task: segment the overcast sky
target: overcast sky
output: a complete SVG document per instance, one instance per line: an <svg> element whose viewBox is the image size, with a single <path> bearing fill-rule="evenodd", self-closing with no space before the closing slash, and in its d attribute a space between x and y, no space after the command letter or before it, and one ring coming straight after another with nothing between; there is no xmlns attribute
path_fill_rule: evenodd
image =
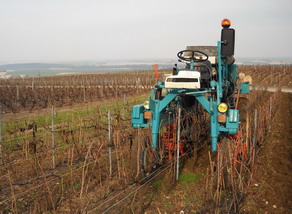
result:
<svg viewBox="0 0 292 214"><path fill-rule="evenodd" d="M220 39L221 23L222 18L230 18L232 26L236 31L236 48L235 57L292 57L292 0L189 0L0 0L0 61L39 61L92 60L164 58L175 58L177 52L183 49L188 45L216 45L216 41Z"/></svg>

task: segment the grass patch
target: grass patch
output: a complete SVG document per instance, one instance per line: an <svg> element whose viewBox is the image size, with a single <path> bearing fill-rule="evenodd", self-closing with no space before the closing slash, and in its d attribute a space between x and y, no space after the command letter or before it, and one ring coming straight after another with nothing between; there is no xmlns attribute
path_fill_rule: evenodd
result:
<svg viewBox="0 0 292 214"><path fill-rule="evenodd" d="M133 105L140 104L147 100L149 93L144 93L142 94L128 97L126 100L119 98L109 100L86 104L82 106L79 105L72 108L65 107L61 108L56 108L54 112L54 124L56 148L62 151L72 143L84 144L86 142L81 139L84 137L84 130L86 130L86 135L96 137L103 134L104 130L96 131L95 126L106 126L108 122L107 111L110 110L112 116L119 115L127 121L130 121L130 112ZM35 112L26 114L22 113L10 115L4 118L2 125L3 134L2 139L2 150L6 153L12 153L21 150L25 143L29 144L34 141L37 142L38 147L42 146L51 141L52 136L51 131L51 116L50 107L40 112ZM32 130L27 130L28 125L33 123L35 123L38 127L34 138ZM71 133L67 132L65 131L72 131Z"/></svg>
<svg viewBox="0 0 292 214"><path fill-rule="evenodd" d="M163 202L164 206L167 207L171 207L172 205L172 203L170 202Z"/></svg>
<svg viewBox="0 0 292 214"><path fill-rule="evenodd" d="M188 185L197 181L204 176L202 174L186 173L183 172L179 177L179 183L183 185Z"/></svg>
<svg viewBox="0 0 292 214"><path fill-rule="evenodd" d="M157 190L161 187L162 183L162 181L156 181L153 185L153 187Z"/></svg>

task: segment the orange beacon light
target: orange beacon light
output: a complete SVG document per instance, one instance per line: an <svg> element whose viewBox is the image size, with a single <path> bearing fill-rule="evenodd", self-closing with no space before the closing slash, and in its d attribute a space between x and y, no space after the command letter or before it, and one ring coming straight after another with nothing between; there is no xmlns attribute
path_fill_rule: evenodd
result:
<svg viewBox="0 0 292 214"><path fill-rule="evenodd" d="M222 27L225 28L229 28L231 24L231 21L228 19L223 19L221 23Z"/></svg>

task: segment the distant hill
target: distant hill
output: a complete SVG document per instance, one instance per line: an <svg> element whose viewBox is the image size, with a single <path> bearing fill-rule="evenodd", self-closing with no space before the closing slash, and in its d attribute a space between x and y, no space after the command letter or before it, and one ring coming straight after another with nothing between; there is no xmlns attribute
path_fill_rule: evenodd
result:
<svg viewBox="0 0 292 214"><path fill-rule="evenodd" d="M8 64L0 65L0 72L4 72L10 75L40 76L45 76L56 75L62 73L73 73L108 72L135 71L138 70L151 70L153 64L158 64L160 69L171 69L174 63L177 63L177 59L148 59L144 60L143 59L139 60L115 61L105 61L101 62L87 61L51 63L22 63ZM275 65L280 64L292 64L292 58L278 59L280 58L236 58L236 64L241 65L249 64L256 65L267 65L271 64Z"/></svg>
<svg viewBox="0 0 292 214"><path fill-rule="evenodd" d="M0 65L0 70L11 70L28 69L44 69L57 67L61 68L65 68L72 65L61 64L45 63L22 63L20 64L10 64Z"/></svg>
<svg viewBox="0 0 292 214"><path fill-rule="evenodd" d="M275 64L273 65L280 64L292 64L292 58L260 58L262 57L256 58L244 58L238 57L240 58L236 58L236 62L240 63L241 64L249 64L258 65L262 65Z"/></svg>
<svg viewBox="0 0 292 214"><path fill-rule="evenodd" d="M174 64L169 61L164 61L156 62L158 61L151 62L147 61L145 62L141 61L113 62L106 62L102 63L88 62L80 63L82 62L74 63L42 63L26 63L8 64L0 65L0 72L5 72L5 75L15 75L38 76L46 76L57 75L61 73L81 73L104 72L117 72L128 71L147 70L151 70L153 64L159 64L159 69L171 69Z"/></svg>

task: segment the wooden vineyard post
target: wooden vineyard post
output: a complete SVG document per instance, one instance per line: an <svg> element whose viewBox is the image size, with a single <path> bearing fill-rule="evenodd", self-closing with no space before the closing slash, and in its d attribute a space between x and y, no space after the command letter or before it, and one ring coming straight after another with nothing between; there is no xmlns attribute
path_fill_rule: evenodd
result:
<svg viewBox="0 0 292 214"><path fill-rule="evenodd" d="M86 85L82 86L83 90L83 101L85 104L86 100L86 90L85 86Z"/></svg>
<svg viewBox="0 0 292 214"><path fill-rule="evenodd" d="M249 114L249 112L247 112L246 119L246 128L245 126L246 130L246 140L245 138L247 150L248 152L252 151L250 150L251 146L250 145L250 139L249 134L250 136L249 123L250 119Z"/></svg>
<svg viewBox="0 0 292 214"><path fill-rule="evenodd" d="M34 78L33 76L32 84L31 89L32 87L32 91L34 91Z"/></svg>
<svg viewBox="0 0 292 214"><path fill-rule="evenodd" d="M51 126L52 138L52 159L53 167L55 170L55 149L54 134L54 108L52 105L51 112L52 122Z"/></svg>
<svg viewBox="0 0 292 214"><path fill-rule="evenodd" d="M254 127L253 142L253 148L255 148L256 143L256 139L257 125L257 110L255 110L254 121Z"/></svg>
<svg viewBox="0 0 292 214"><path fill-rule="evenodd" d="M110 163L109 172L110 177L112 174L112 154L111 147L112 145L111 140L112 142L111 135L111 115L109 110L108 113L108 140L109 156L109 165Z"/></svg>
<svg viewBox="0 0 292 214"><path fill-rule="evenodd" d="M19 102L19 86L17 86L16 89L16 101Z"/></svg>

